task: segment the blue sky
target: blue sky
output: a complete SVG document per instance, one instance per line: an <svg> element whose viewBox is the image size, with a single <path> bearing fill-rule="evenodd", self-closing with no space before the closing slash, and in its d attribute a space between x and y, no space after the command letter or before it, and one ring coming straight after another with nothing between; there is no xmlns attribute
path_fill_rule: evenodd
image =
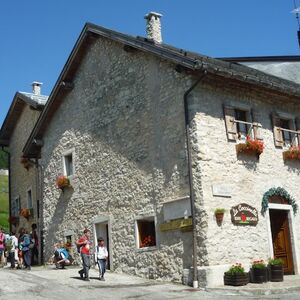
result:
<svg viewBox="0 0 300 300"><path fill-rule="evenodd" d="M144 15L150 11L156 11L163 14L162 23L163 42L214 57L280 55L300 55L296 36L297 26L295 17L291 12L294 7L293 0L214 0L111 0L107 1L97 0L12 0L6 1L2 0L0 4L0 123L1 125L16 91L31 91L30 83L35 80L43 82L43 94L49 94L66 61L71 50L85 23L90 22L122 32L134 35L145 35L145 24ZM296 3L300 6L300 1Z"/></svg>

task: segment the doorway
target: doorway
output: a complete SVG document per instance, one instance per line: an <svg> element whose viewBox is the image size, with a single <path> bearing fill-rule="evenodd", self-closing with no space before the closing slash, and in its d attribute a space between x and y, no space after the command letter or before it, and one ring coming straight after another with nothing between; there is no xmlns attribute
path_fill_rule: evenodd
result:
<svg viewBox="0 0 300 300"><path fill-rule="evenodd" d="M107 247L108 253L109 259L108 257L107 265L107 269L110 270L110 252L109 235L108 222L103 222L99 223L95 223L95 227L96 243L95 243L97 246L97 239L101 237L104 239L105 246Z"/></svg>
<svg viewBox="0 0 300 300"><path fill-rule="evenodd" d="M289 222L288 214L289 212L288 210L270 209L269 212L271 229L273 248L273 253L275 258L279 258L283 260L284 274L288 275L295 274L291 242L291 238Z"/></svg>

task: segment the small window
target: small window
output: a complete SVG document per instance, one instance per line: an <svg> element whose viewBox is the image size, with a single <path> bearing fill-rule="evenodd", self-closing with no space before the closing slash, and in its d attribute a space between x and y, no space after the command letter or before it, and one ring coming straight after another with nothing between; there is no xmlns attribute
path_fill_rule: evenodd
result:
<svg viewBox="0 0 300 300"><path fill-rule="evenodd" d="M142 220L137 220L137 234L138 248L141 248L152 247L156 246L156 241L155 224L154 217L150 217L152 218L140 219Z"/></svg>
<svg viewBox="0 0 300 300"><path fill-rule="evenodd" d="M31 189L27 191L27 206L29 209L33 208L32 196L32 192Z"/></svg>
<svg viewBox="0 0 300 300"><path fill-rule="evenodd" d="M15 198L12 204L12 215L17 217L19 215L20 209L20 197L18 196L19 197Z"/></svg>
<svg viewBox="0 0 300 300"><path fill-rule="evenodd" d="M74 154L70 153L64 156L64 175L68 176L72 176L74 172L73 167L73 155Z"/></svg>
<svg viewBox="0 0 300 300"><path fill-rule="evenodd" d="M291 146L293 144L294 134L292 132L288 131L282 130L282 134L283 140L285 146ZM281 128L291 130L291 120L285 119L280 119L280 126Z"/></svg>
<svg viewBox="0 0 300 300"><path fill-rule="evenodd" d="M240 121L242 122L237 122L237 128L238 138L246 138L247 134L248 136L249 129L249 125L245 123L241 123L243 122L247 122L247 111L242 110L238 109L235 109L235 119L236 121Z"/></svg>

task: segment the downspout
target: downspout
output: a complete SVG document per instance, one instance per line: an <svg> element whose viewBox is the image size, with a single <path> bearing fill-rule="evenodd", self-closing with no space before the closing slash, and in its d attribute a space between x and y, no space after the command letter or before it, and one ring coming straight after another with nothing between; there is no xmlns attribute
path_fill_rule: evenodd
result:
<svg viewBox="0 0 300 300"><path fill-rule="evenodd" d="M7 154L8 158L8 164L9 180L9 217L11 217L11 167L10 156L10 152L6 151L4 148L4 146L1 146L3 152ZM9 228L10 234L12 230L12 226L10 222L9 224Z"/></svg>
<svg viewBox="0 0 300 300"><path fill-rule="evenodd" d="M42 167L39 162L37 158L35 159L36 173L36 204L39 203L38 207L37 208L37 216L39 235L39 263L43 264L44 262L44 256L43 227L43 203L42 199L43 195L43 172Z"/></svg>
<svg viewBox="0 0 300 300"><path fill-rule="evenodd" d="M205 69L203 73L196 81L184 94L184 108L185 118L186 140L187 154L188 166L189 188L190 195L191 213L192 217L193 233L193 288L198 288L199 284L198 281L197 258L197 237L195 217L195 204L194 187L193 182L192 159L191 153L190 134L190 124L189 120L188 99L189 95L203 79L206 76L207 72Z"/></svg>

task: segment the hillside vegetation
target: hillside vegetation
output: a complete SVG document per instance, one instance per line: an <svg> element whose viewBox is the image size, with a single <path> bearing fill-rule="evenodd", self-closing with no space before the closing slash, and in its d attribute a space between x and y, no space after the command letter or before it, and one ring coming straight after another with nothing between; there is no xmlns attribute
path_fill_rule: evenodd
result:
<svg viewBox="0 0 300 300"><path fill-rule="evenodd" d="M9 215L9 211L8 194L8 176L1 176L0 174L0 227L3 227L5 231L8 231L9 229L8 219Z"/></svg>
<svg viewBox="0 0 300 300"><path fill-rule="evenodd" d="M8 158L6 153L1 149L0 150L0 169L8 169Z"/></svg>

